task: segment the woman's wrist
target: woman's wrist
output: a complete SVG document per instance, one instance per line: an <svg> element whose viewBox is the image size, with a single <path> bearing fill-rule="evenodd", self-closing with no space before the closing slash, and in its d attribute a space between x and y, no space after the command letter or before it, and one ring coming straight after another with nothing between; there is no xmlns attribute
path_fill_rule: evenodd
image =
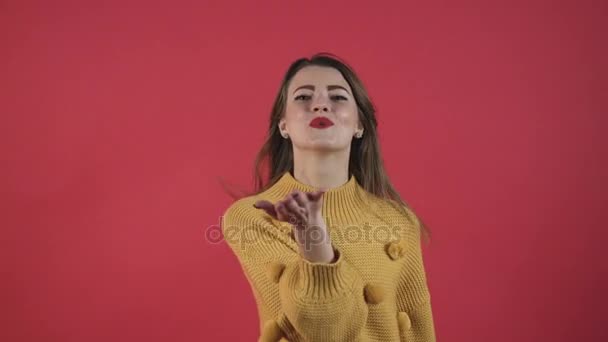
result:
<svg viewBox="0 0 608 342"><path fill-rule="evenodd" d="M336 258L336 254L334 251L329 234L324 221L322 217L314 220L314 222L305 227L296 230L296 241L300 248L300 254L307 260L311 262L330 263L334 262Z"/></svg>
<svg viewBox="0 0 608 342"><path fill-rule="evenodd" d="M337 254L334 250L330 243L329 245L320 246L312 248L309 250L303 249L301 246L300 253L303 258L312 263L334 263L337 258Z"/></svg>

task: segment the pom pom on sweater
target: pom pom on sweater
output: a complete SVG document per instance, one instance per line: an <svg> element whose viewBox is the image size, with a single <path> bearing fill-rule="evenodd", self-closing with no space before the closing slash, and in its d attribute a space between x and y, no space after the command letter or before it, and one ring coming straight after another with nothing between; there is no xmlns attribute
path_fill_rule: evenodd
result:
<svg viewBox="0 0 608 342"><path fill-rule="evenodd" d="M365 301L369 304L378 304L384 300L384 291L380 286L372 284L368 284L364 287L364 291Z"/></svg>

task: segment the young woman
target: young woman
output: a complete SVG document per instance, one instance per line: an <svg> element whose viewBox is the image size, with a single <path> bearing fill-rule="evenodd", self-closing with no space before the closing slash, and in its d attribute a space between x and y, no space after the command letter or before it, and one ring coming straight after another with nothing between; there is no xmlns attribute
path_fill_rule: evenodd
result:
<svg viewBox="0 0 608 342"><path fill-rule="evenodd" d="M421 236L429 237L427 229L393 188L384 170L376 129L375 109L361 82L351 67L330 54L318 54L310 58L297 59L288 69L272 109L267 139L255 162L256 192L235 201L225 212L221 222L224 238L238 259L253 292L258 308L262 341L436 341L431 304L420 246ZM269 182L262 182L261 169L264 162L269 172Z"/></svg>

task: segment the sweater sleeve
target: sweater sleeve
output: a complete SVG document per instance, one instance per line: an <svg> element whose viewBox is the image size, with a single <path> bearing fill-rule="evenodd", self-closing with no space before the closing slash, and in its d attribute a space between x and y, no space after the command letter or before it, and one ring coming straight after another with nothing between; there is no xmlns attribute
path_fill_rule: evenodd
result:
<svg viewBox="0 0 608 342"><path fill-rule="evenodd" d="M412 231L405 239L404 243L407 245L404 262L399 275L399 282L397 288L397 297L398 319L401 341L416 342L432 342L436 341L434 322L431 304L431 296L428 288L420 241L420 226L416 220L416 227Z"/></svg>
<svg viewBox="0 0 608 342"><path fill-rule="evenodd" d="M310 262L299 255L297 245L290 236L288 231L280 229L268 218L242 204L231 206L225 213L222 219L222 228L225 240L238 259L256 297L262 299L257 305L267 305L278 300L280 312L275 318L281 331L271 333L276 337L281 335L289 339L309 341L355 341L360 334L365 324L368 312L363 293L363 282L360 276L344 257L340 249L333 247L338 259L333 263L316 263ZM264 322L263 326L273 326L268 322Z"/></svg>

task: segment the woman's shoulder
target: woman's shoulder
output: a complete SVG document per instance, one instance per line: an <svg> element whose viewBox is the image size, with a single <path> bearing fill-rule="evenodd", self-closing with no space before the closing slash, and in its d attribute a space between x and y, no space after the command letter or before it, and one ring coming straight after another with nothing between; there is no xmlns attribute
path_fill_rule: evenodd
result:
<svg viewBox="0 0 608 342"><path fill-rule="evenodd" d="M244 196L230 203L224 211L222 216L225 221L233 223L253 223L255 222L260 223L263 221L265 224L270 216L262 210L254 207L254 203L261 200L267 200L272 202L276 201L276 199L264 192L256 194Z"/></svg>
<svg viewBox="0 0 608 342"><path fill-rule="evenodd" d="M253 204L258 201L263 200L269 201L273 203L281 199L281 196L279 196L281 192L276 190L276 185L263 190L256 193L245 195L235 200L227 207L225 211L225 215L243 214L244 213L253 214L261 212L261 210L254 208Z"/></svg>
<svg viewBox="0 0 608 342"><path fill-rule="evenodd" d="M229 205L221 218L221 227L224 238L231 245L235 248L238 246L245 249L267 244L277 241L282 242L294 249L293 243L290 239L291 228L288 223L279 222L273 218L263 210L252 207L255 202L262 199L271 200L267 197L258 195L251 195L236 200Z"/></svg>
<svg viewBox="0 0 608 342"><path fill-rule="evenodd" d="M229 204L224 211L223 216L224 218L228 218L231 220L251 216L255 214L259 210L252 206L260 198L256 195L250 195L238 199Z"/></svg>

